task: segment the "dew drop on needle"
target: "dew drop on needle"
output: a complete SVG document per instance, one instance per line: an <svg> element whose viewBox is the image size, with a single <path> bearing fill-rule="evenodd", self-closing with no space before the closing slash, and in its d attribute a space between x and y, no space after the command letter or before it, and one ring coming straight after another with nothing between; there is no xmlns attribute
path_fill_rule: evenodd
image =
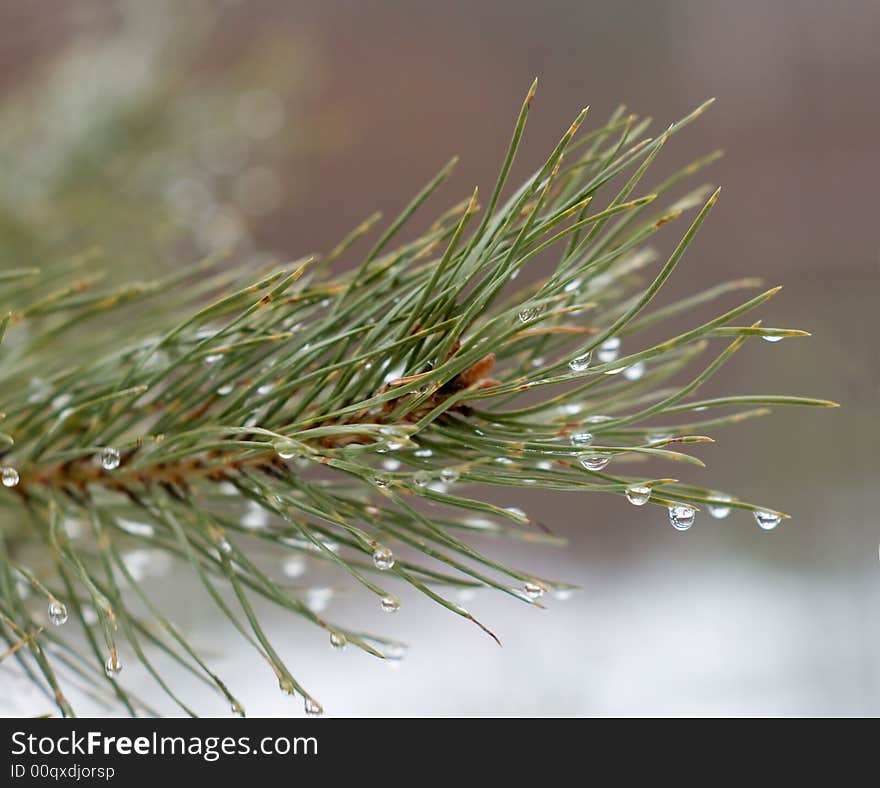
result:
<svg viewBox="0 0 880 788"><path fill-rule="evenodd" d="M58 600L52 599L48 606L48 616L51 623L55 626L61 626L67 622L69 616L66 606Z"/></svg>
<svg viewBox="0 0 880 788"><path fill-rule="evenodd" d="M628 501L635 506L641 506L647 503L651 496L651 488L647 486L634 485L626 488L625 494Z"/></svg>
<svg viewBox="0 0 880 788"><path fill-rule="evenodd" d="M671 525L677 530L682 531L688 530L694 524L695 514L695 508L681 504L677 504L669 507L668 512Z"/></svg>

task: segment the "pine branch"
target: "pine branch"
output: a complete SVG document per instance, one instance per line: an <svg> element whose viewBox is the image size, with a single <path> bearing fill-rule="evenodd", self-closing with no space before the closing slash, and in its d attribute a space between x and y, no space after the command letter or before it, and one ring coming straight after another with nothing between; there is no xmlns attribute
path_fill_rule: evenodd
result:
<svg viewBox="0 0 880 788"><path fill-rule="evenodd" d="M131 568L124 552L133 545L184 562L239 635L263 657L283 690L304 700L306 713L319 713L321 704L295 678L262 627L253 602L261 597L325 630L335 648L350 644L380 658L397 658L403 645L324 618L310 605L308 591L274 579L254 558L260 544L291 560L304 556L340 569L390 613L400 606L396 590L407 585L495 637L486 626L449 597L452 589L489 587L536 606L550 588L565 593L570 585L504 565L470 543L473 534L558 543L523 512L486 501L488 487L527 487L624 495L632 504L664 507L674 527L685 530L703 507L719 518L734 509L752 513L761 527L773 527L787 514L639 467L647 461L703 466L688 450L711 439L704 432L768 414L770 405L834 406L825 400L764 395L694 398L703 385L748 340L807 336L803 331L736 322L770 300L779 288L768 289L694 328L660 342L645 340L666 320L761 284L741 278L654 309L652 299L674 274L720 194L700 186L658 211L654 203L717 157L703 157L651 189L641 183L667 140L705 111L705 104L655 139L642 136L648 125L619 111L601 128L581 134L582 111L538 170L502 202L536 85L527 94L499 176L480 220L477 193L443 213L413 240L392 247L401 230L412 227L453 167L445 165L348 273L335 274L329 263L348 255L378 222L374 215L328 254L259 273L215 259L152 283L102 289L93 258L79 257L41 270L24 267L0 272L0 300L9 310L0 327L4 422L1 441L4 523L0 545L0 632L8 645L4 652L69 715L62 682L83 683L133 714L154 712L117 681L124 653L138 660L184 713L195 714L154 660L168 657L222 695L237 713L245 709ZM668 258L658 265L650 240L695 207L699 209ZM690 371L716 339L726 343L707 364ZM42 599L53 627L46 628L33 600ZM65 336L75 330L82 351L72 355ZM40 564L31 570L25 559L39 545Z"/></svg>

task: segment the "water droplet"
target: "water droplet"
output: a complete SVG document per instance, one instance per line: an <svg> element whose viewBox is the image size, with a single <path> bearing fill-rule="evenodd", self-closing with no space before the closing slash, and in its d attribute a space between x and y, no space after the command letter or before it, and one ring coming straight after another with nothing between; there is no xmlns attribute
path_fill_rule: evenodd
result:
<svg viewBox="0 0 880 788"><path fill-rule="evenodd" d="M388 571L395 565L395 558L391 550L385 546L379 545L375 549L372 555L372 559L375 566L381 571Z"/></svg>
<svg viewBox="0 0 880 788"><path fill-rule="evenodd" d="M117 527L133 536L148 537L154 536L155 530L153 526L147 523L142 523L124 519L118 519L116 522Z"/></svg>
<svg viewBox="0 0 880 788"><path fill-rule="evenodd" d="M496 464L507 465L513 465L514 461L507 457L496 457L494 461Z"/></svg>
<svg viewBox="0 0 880 788"><path fill-rule="evenodd" d="M536 357L530 360L530 365L532 368L539 369L545 365L545 359L542 357Z"/></svg>
<svg viewBox="0 0 880 788"><path fill-rule="evenodd" d="M635 381L641 379L645 372L645 365L643 362L639 361L623 370L624 378L631 381Z"/></svg>
<svg viewBox="0 0 880 788"><path fill-rule="evenodd" d="M219 353L215 353L206 355L203 360L204 364L209 365L213 365L219 362L223 358L223 354Z"/></svg>
<svg viewBox="0 0 880 788"><path fill-rule="evenodd" d="M602 363L610 363L617 359L621 342L619 338L615 337L611 337L602 343L597 351L597 359Z"/></svg>
<svg viewBox="0 0 880 788"><path fill-rule="evenodd" d="M459 479L460 475L459 471L454 468L445 468L440 471L440 477L442 481L448 484L451 484L455 482Z"/></svg>
<svg viewBox="0 0 880 788"><path fill-rule="evenodd" d="M69 616L66 606L58 600L52 599L48 606L48 617L52 624L56 626L61 626L67 622Z"/></svg>
<svg viewBox="0 0 880 788"><path fill-rule="evenodd" d="M224 384L216 389L217 395L222 396L227 396L232 392L234 388L232 384Z"/></svg>
<svg viewBox="0 0 880 788"><path fill-rule="evenodd" d="M258 395L264 396L272 392L275 386L271 383L267 383L259 386L256 391Z"/></svg>
<svg viewBox="0 0 880 788"><path fill-rule="evenodd" d="M241 521L242 526L249 529L258 530L266 527L268 523L268 512L255 501L249 501L245 512Z"/></svg>
<svg viewBox="0 0 880 788"><path fill-rule="evenodd" d="M77 519L69 518L65 518L62 522L62 527L64 531L70 539L78 539L82 537L85 530L81 521Z"/></svg>
<svg viewBox="0 0 880 788"><path fill-rule="evenodd" d="M10 466L4 466L0 472L0 480L5 487L10 488L15 486L19 483L20 477L18 471L14 468Z"/></svg>
<svg viewBox="0 0 880 788"><path fill-rule="evenodd" d="M307 564L306 559L300 555L295 555L287 558L282 562L282 571L285 576L291 578L297 578L302 576L306 572Z"/></svg>
<svg viewBox="0 0 880 788"><path fill-rule="evenodd" d="M584 423L591 424L603 423L604 422L613 421L613 417L608 415L600 414L588 416L584 421Z"/></svg>
<svg viewBox="0 0 880 788"><path fill-rule="evenodd" d="M647 503L651 496L651 488L646 486L630 486L626 488L625 494L628 501L635 506L641 506Z"/></svg>
<svg viewBox="0 0 880 788"><path fill-rule="evenodd" d="M380 603L382 611L388 613L392 613L398 611L400 607L400 602L394 595L386 595L381 599Z"/></svg>
<svg viewBox="0 0 880 788"><path fill-rule="evenodd" d="M433 456L433 451L430 449L424 448L426 449L419 449L412 454L416 457L421 458L429 458Z"/></svg>
<svg viewBox="0 0 880 788"><path fill-rule="evenodd" d="M720 494L713 496L713 501L718 503L711 503L708 505L708 509L711 516L716 519L725 519L729 514L732 508L724 503L733 500L730 496Z"/></svg>
<svg viewBox="0 0 880 788"><path fill-rule="evenodd" d="M318 702L309 697L306 697L304 703L304 711L307 716L318 717L324 715L324 709Z"/></svg>
<svg viewBox="0 0 880 788"><path fill-rule="evenodd" d="M521 322L525 323L534 318L539 314L540 310L538 307L526 307L519 312L518 317Z"/></svg>
<svg viewBox="0 0 880 788"><path fill-rule="evenodd" d="M401 643L386 643L383 653L386 660L399 661L405 658L407 651L407 647Z"/></svg>
<svg viewBox="0 0 880 788"><path fill-rule="evenodd" d="M373 479L373 484L377 487L382 489L390 487L391 481L388 477L380 476L376 475Z"/></svg>
<svg viewBox="0 0 880 788"><path fill-rule="evenodd" d="M381 464L383 469L392 472L397 471L401 466L401 462L398 460L392 458L388 458L383 460Z"/></svg>
<svg viewBox="0 0 880 788"><path fill-rule="evenodd" d="M383 382L387 384L400 378L405 375L405 367L401 364L387 372L383 377Z"/></svg>
<svg viewBox="0 0 880 788"><path fill-rule="evenodd" d="M141 581L149 576L157 576L166 573L172 566L172 557L165 551L146 548L138 548L124 551L121 557L129 574L137 581Z"/></svg>
<svg viewBox="0 0 880 788"><path fill-rule="evenodd" d="M119 467L121 460L120 454L117 449L110 447L105 447L102 451L100 457L100 463L104 470L110 471Z"/></svg>
<svg viewBox="0 0 880 788"><path fill-rule="evenodd" d="M331 631L329 640L332 648L339 651L344 651L347 645L347 639L342 633L332 632Z"/></svg>
<svg viewBox="0 0 880 788"><path fill-rule="evenodd" d="M524 584L523 589L527 597L533 600L536 600L540 598L545 594L546 590L544 586L534 581L529 581Z"/></svg>
<svg viewBox="0 0 880 788"><path fill-rule="evenodd" d="M761 337L765 342L775 343L780 341L786 337L782 336L775 336L765 335Z"/></svg>
<svg viewBox="0 0 880 788"><path fill-rule="evenodd" d="M28 403L34 403L40 402L49 397L52 390L50 385L43 379L39 377L33 377L29 383L29 387L30 393L28 397Z"/></svg>
<svg viewBox="0 0 880 788"><path fill-rule="evenodd" d="M587 352L572 359L569 363L569 368L576 372L581 372L586 370L590 364L592 356L592 352Z"/></svg>
<svg viewBox="0 0 880 788"><path fill-rule="evenodd" d="M597 454L593 455L584 454L577 457L580 463L586 470L593 471L599 471L605 468L609 463L611 458L606 455L601 455Z"/></svg>
<svg viewBox="0 0 880 788"><path fill-rule="evenodd" d="M782 517L770 511L755 511L754 514L755 519L760 528L764 530L773 530L781 521Z"/></svg>
<svg viewBox="0 0 880 788"><path fill-rule="evenodd" d="M432 477L430 473L426 471L420 471L415 473L413 477L413 482L416 486L421 487L427 486L430 482Z"/></svg>
<svg viewBox="0 0 880 788"><path fill-rule="evenodd" d="M528 517L526 513L520 508L516 507L507 507L503 510L512 516L517 520L524 522L528 522Z"/></svg>
<svg viewBox="0 0 880 788"><path fill-rule="evenodd" d="M122 665L117 655L114 653L109 656L105 664L105 674L110 678L114 679L118 676L122 669Z"/></svg>
<svg viewBox="0 0 880 788"><path fill-rule="evenodd" d="M562 412L568 415L576 415L582 411L583 407L580 403L567 403L561 407Z"/></svg>
<svg viewBox="0 0 880 788"><path fill-rule="evenodd" d="M334 595L333 589L325 587L316 587L308 589L306 596L306 605L312 611L318 613L323 612L327 607Z"/></svg>
<svg viewBox="0 0 880 788"><path fill-rule="evenodd" d="M547 460L543 460L536 463L536 467L541 470L548 471L553 470L553 463Z"/></svg>
<svg viewBox="0 0 880 788"><path fill-rule="evenodd" d="M579 289L582 283L582 279L574 279L565 285L564 292L570 293Z"/></svg>
<svg viewBox="0 0 880 788"><path fill-rule="evenodd" d="M292 441L279 441L273 444L273 447L279 457L286 460L294 458L301 454L301 445Z"/></svg>
<svg viewBox="0 0 880 788"><path fill-rule="evenodd" d="M570 436L570 443L575 446L587 446L593 441L593 434L586 432L575 433Z"/></svg>
<svg viewBox="0 0 880 788"><path fill-rule="evenodd" d="M669 507L668 511L671 525L677 530L682 531L688 530L693 524L695 516L695 509L690 506L682 504L677 504Z"/></svg>

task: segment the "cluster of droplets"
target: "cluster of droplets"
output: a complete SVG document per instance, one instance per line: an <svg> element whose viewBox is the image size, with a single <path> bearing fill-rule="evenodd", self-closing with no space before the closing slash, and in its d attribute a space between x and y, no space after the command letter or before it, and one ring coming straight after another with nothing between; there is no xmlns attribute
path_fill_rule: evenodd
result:
<svg viewBox="0 0 880 788"><path fill-rule="evenodd" d="M668 506L668 512L670 523L676 530L683 531L690 529L694 523L696 510L691 506L679 503ZM728 516L732 508L730 504L733 500L731 496L719 493L714 495L708 504L707 508L711 516L716 519L723 519ZM634 505L641 506L649 502L652 492L651 488L646 485L629 485L624 492L628 501ZM780 514L765 510L755 510L753 514L755 521L762 530L772 530L778 526L782 519Z"/></svg>

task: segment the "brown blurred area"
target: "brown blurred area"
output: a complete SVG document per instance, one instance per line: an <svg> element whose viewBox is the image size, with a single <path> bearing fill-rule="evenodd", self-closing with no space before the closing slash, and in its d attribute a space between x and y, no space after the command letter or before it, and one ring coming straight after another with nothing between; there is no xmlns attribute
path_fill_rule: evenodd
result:
<svg viewBox="0 0 880 788"><path fill-rule="evenodd" d="M287 258L329 248L376 208L389 218L455 153L462 161L435 206L437 213L478 186L491 189L520 101L534 75L541 80L515 175L530 172L583 105L602 120L621 102L662 128L712 95L719 99L708 114L670 144L661 172L719 147L726 153L708 177L725 188L718 206L668 287L681 295L726 278L756 275L786 288L760 315L768 325L810 329L813 339L750 347L709 387L715 392L804 394L839 400L838 412L786 411L716 436L719 443L699 453L709 465L703 476L748 498L773 502L794 516L772 534L759 533L750 518L700 522L687 534L675 533L658 517L619 502L550 495L512 496L572 542L565 552L505 549L516 563L584 585L578 598L537 615L502 600L480 598L469 605L497 629L507 648L500 651L429 605L413 600L414 616L376 623L414 644L411 660L393 675L354 657L348 666L326 666L321 643L309 640L302 662L329 708L344 714L880 714L880 579L877 474L879 358L874 338L880 267L877 213L880 194L880 45L880 3L870 0L776 2L680 0L657 2L401 0L206 2L213 24L182 82L191 90L228 79L236 96L297 70L294 84L284 82L285 124L277 133L292 148L267 164L280 182L281 199L247 218L249 247ZM114 35L124 3L79 1L19 3L0 1L0 110L73 42ZM259 711L284 714L271 686ZM355 599L341 603L344 614L371 616ZM274 58L251 70L250 61L271 49Z"/></svg>

